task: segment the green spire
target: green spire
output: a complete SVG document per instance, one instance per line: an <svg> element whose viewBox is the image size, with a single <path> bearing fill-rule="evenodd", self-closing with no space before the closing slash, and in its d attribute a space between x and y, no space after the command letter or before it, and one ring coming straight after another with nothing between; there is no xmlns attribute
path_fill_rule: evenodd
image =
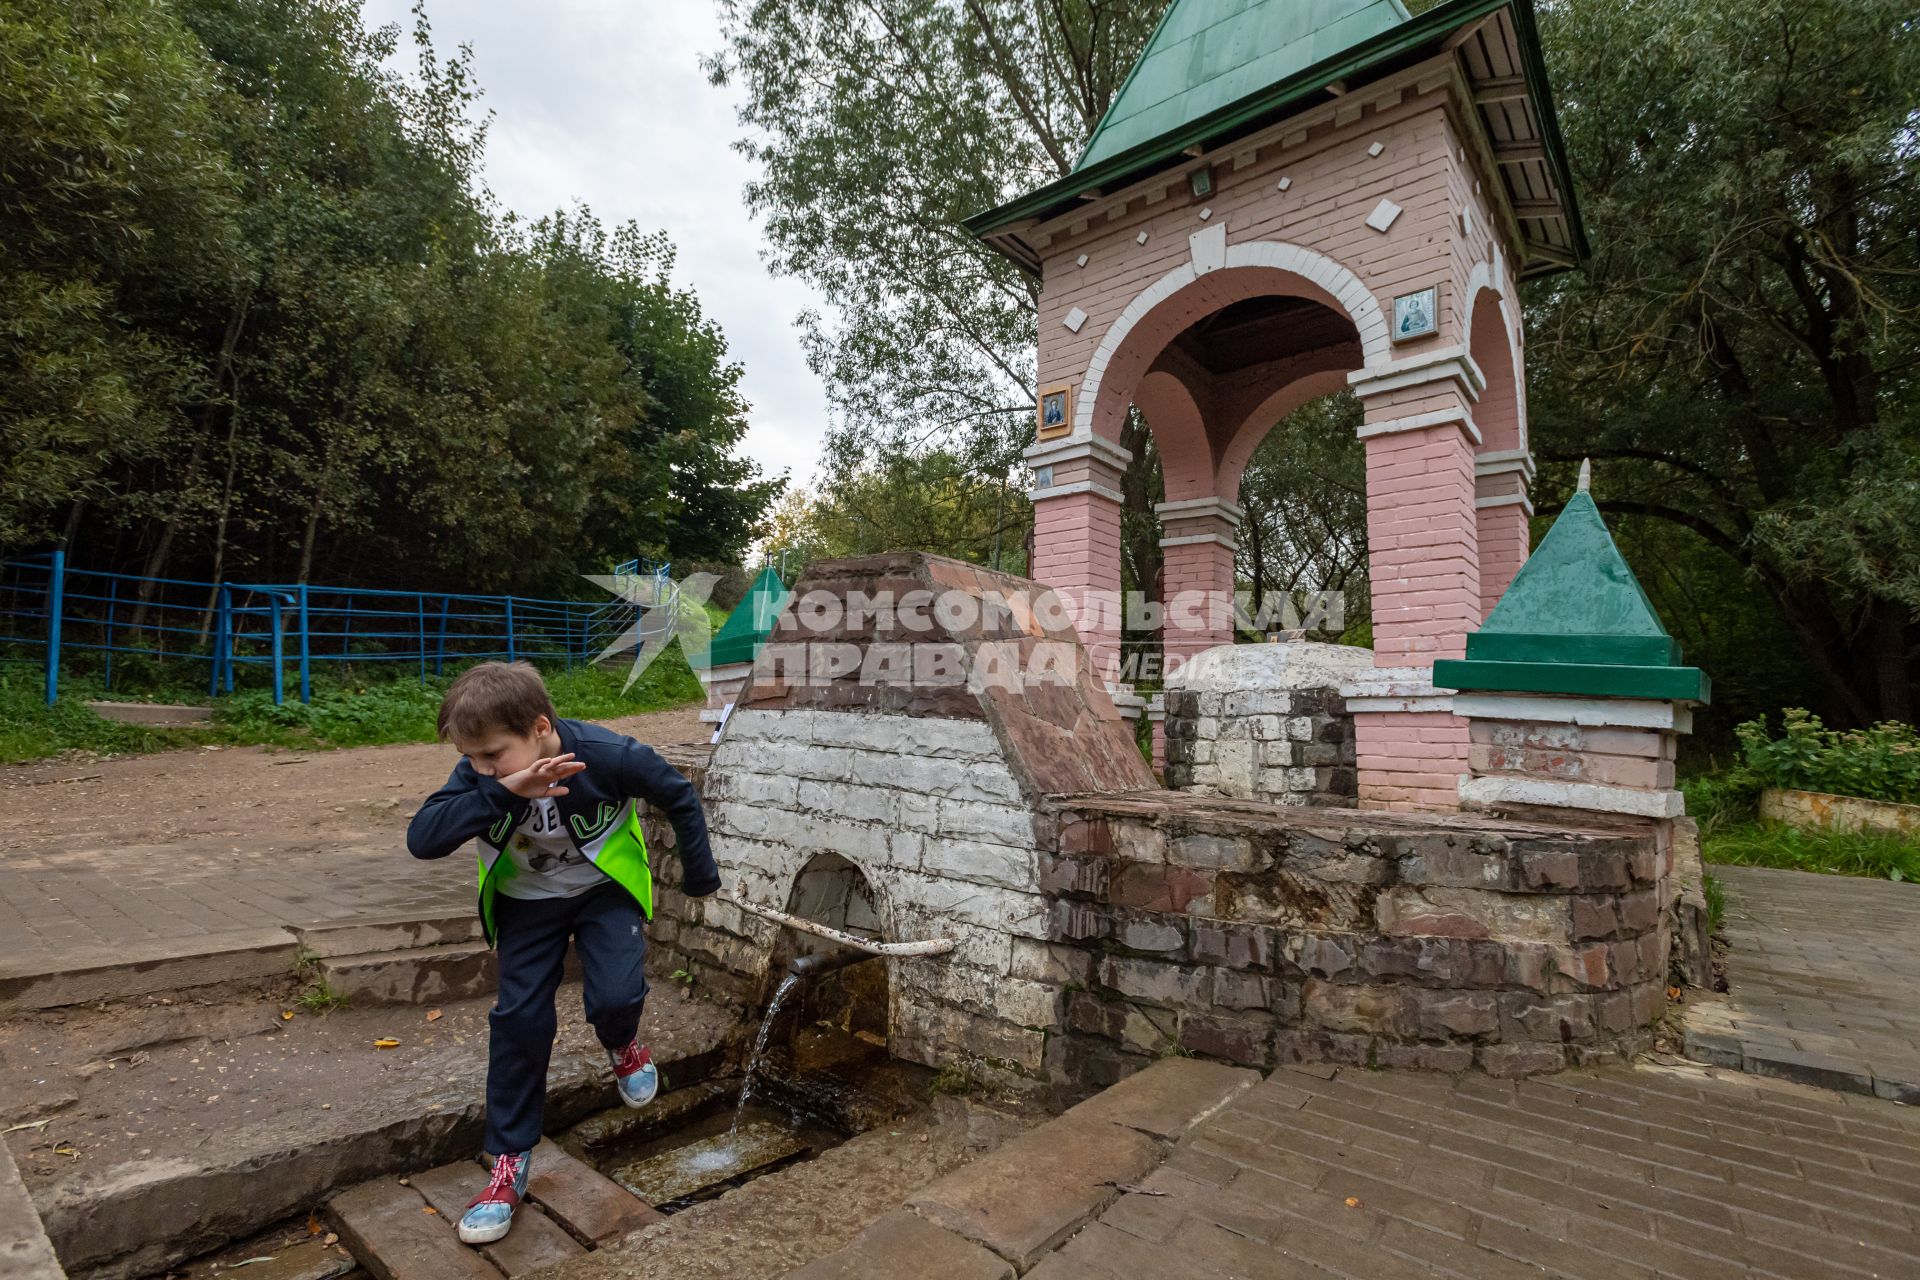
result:
<svg viewBox="0 0 1920 1280"><path fill-rule="evenodd" d="M1408 20L1402 0L1173 0L1140 58L1089 141L1075 172L1150 142L1183 125L1265 90Z"/></svg>
<svg viewBox="0 0 1920 1280"><path fill-rule="evenodd" d="M709 646L706 665L710 667L752 662L770 632L790 592L772 566L768 564L757 577L740 603L713 636Z"/></svg>
<svg viewBox="0 0 1920 1280"><path fill-rule="evenodd" d="M1466 660L1441 660L1434 665L1434 680L1437 686L1462 690L1527 692L1708 702L1711 684L1704 672L1688 666L1611 537L1596 505L1582 486L1517 575L1479 631L1467 638Z"/></svg>

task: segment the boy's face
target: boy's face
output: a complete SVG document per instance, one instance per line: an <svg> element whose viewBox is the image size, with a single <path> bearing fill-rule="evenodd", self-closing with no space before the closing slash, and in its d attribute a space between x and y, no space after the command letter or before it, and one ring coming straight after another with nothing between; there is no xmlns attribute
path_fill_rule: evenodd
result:
<svg viewBox="0 0 1920 1280"><path fill-rule="evenodd" d="M552 729L550 721L543 715L536 719L529 734L523 735L506 730L492 730L473 739L453 738L453 744L469 761L477 773L492 778L505 778L524 770L544 756L543 746Z"/></svg>

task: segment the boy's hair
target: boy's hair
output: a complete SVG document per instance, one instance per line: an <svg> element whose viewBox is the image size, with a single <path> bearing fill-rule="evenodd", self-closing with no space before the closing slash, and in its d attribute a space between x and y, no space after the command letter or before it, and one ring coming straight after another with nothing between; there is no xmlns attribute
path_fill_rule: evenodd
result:
<svg viewBox="0 0 1920 1280"><path fill-rule="evenodd" d="M440 741L459 739L471 741L498 731L529 736L538 718L545 715L551 725L558 718L539 671L529 663L485 662L462 673L446 691L438 713L437 730Z"/></svg>

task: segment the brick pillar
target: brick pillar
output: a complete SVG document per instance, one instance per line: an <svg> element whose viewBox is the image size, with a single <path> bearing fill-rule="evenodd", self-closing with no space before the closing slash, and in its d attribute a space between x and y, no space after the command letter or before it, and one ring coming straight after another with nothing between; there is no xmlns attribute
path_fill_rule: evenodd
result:
<svg viewBox="0 0 1920 1280"><path fill-rule="evenodd" d="M1476 498L1480 577L1481 618L1491 612L1525 561L1530 547L1530 521L1534 510L1528 493L1533 471L1532 458L1522 450L1479 454L1476 460Z"/></svg>
<svg viewBox="0 0 1920 1280"><path fill-rule="evenodd" d="M1218 645L1233 643L1233 600L1237 527L1245 513L1237 504L1215 497L1159 503L1156 507L1163 529L1162 645L1166 670L1169 674L1194 656Z"/></svg>
<svg viewBox="0 0 1920 1280"><path fill-rule="evenodd" d="M1474 457L1478 434L1471 415L1472 398L1485 382L1456 346L1363 371L1351 379L1365 406L1370 580L1376 670L1350 686L1358 749L1360 803L1367 808L1448 810L1458 808L1458 779L1468 766L1467 723L1451 713L1448 695L1432 686L1431 667L1436 658L1463 656L1466 637L1482 620Z"/></svg>
<svg viewBox="0 0 1920 1280"><path fill-rule="evenodd" d="M1028 576L1052 588L1076 611L1078 633L1097 678L1110 686L1119 678L1121 622L1120 573L1121 477L1132 455L1120 446L1098 439L1040 443L1024 455L1036 474L1036 488L1030 493L1035 513L1034 555Z"/></svg>

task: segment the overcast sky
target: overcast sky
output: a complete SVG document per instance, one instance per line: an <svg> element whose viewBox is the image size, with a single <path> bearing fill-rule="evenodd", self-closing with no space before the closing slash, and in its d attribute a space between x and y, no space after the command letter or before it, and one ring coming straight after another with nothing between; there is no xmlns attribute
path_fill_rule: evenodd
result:
<svg viewBox="0 0 1920 1280"><path fill-rule="evenodd" d="M678 248L675 283L693 288L745 369L744 388L752 407L747 450L772 475L786 468L799 484L810 480L826 424L825 392L804 361L793 319L818 297L798 280L773 278L760 260L761 234L745 209L741 191L753 168L729 146L743 132L734 117L738 89L710 87L697 60L721 47L713 0L428 0L435 44L444 59L461 43L471 44L484 105L495 113L487 144L486 180L504 206L533 217L582 199L610 226L632 219L645 231L664 229ZM398 58L408 71L415 65L408 0L364 0L368 26L399 22L403 32Z"/></svg>

